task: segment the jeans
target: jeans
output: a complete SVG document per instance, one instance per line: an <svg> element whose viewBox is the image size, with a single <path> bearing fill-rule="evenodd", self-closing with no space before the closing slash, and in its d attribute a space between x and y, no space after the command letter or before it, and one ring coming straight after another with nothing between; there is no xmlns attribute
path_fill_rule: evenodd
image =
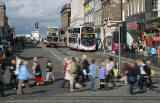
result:
<svg viewBox="0 0 160 103"><path fill-rule="evenodd" d="M95 77L91 76L89 76L90 78L90 90L94 90L95 82Z"/></svg>
<svg viewBox="0 0 160 103"><path fill-rule="evenodd" d="M135 88L138 88L139 86L140 76L137 76L137 80L135 84Z"/></svg>
<svg viewBox="0 0 160 103"><path fill-rule="evenodd" d="M130 85L130 94L134 93L133 92L133 90L135 85L136 84L132 83Z"/></svg>
<svg viewBox="0 0 160 103"><path fill-rule="evenodd" d="M63 79L62 82L61 87L64 88L66 82L68 82L68 86L69 85L69 81L65 79Z"/></svg>

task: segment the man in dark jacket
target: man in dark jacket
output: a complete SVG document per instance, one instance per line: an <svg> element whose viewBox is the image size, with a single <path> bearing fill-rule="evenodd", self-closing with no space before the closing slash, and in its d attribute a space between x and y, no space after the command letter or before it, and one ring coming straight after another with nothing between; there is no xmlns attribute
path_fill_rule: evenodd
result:
<svg viewBox="0 0 160 103"><path fill-rule="evenodd" d="M151 72L150 68L146 65L144 60L139 60L139 67L140 65L138 72L139 76L140 74L139 86L140 84L140 89L143 89L144 85L144 82L148 88L147 79L149 79L149 78L151 74Z"/></svg>
<svg viewBox="0 0 160 103"><path fill-rule="evenodd" d="M4 91L3 93L4 87L4 77L3 79L4 70L2 68L2 63L0 63L0 92L2 96L5 96Z"/></svg>

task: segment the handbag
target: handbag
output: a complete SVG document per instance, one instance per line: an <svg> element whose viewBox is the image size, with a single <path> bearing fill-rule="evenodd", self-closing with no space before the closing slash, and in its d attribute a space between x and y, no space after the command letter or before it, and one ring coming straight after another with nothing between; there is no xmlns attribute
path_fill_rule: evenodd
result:
<svg viewBox="0 0 160 103"><path fill-rule="evenodd" d="M83 70L83 74L86 75L87 75L87 74L86 70Z"/></svg>

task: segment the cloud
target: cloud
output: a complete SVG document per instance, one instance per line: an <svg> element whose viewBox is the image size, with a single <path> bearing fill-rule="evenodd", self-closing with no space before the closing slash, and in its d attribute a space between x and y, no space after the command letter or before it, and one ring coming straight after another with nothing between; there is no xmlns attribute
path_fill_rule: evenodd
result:
<svg viewBox="0 0 160 103"><path fill-rule="evenodd" d="M34 23L38 21L40 25L40 28L43 34L45 32L45 28L47 25L60 26L61 24L61 20L60 13L61 9L65 4L70 2L70 0L4 0L4 1L6 5L7 10L6 12L9 19L9 23L11 27L12 26L16 27L16 31L18 34L22 33L22 34L26 33L30 33L30 31L34 29Z"/></svg>

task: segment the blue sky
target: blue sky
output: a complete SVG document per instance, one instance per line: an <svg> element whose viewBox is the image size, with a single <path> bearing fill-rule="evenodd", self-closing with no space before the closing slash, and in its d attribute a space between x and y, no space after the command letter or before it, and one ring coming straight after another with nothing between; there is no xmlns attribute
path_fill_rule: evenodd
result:
<svg viewBox="0 0 160 103"><path fill-rule="evenodd" d="M47 25L51 25L60 27L61 25L61 21L60 12L62 7L66 4L70 2L70 0L0 0L1 1L5 2L6 6L6 12L9 19L9 24L10 26L14 26L16 29L16 33L19 34L27 34L31 32L34 28L34 24L35 22L39 22L40 31L43 36L45 33L45 29Z"/></svg>

